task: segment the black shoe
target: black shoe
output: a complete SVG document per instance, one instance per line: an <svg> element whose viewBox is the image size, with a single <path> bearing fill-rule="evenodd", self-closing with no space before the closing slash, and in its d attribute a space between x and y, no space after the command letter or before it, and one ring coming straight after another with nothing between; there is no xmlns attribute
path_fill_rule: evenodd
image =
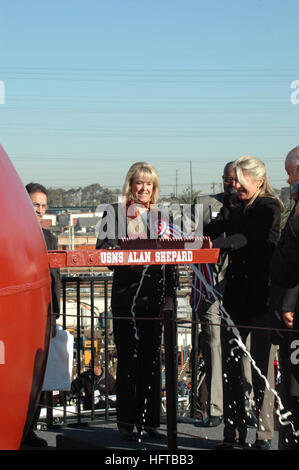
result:
<svg viewBox="0 0 299 470"><path fill-rule="evenodd" d="M233 438L231 439L226 439L222 442L216 445L216 450L248 450L249 448L248 444L242 439L240 439L242 440Z"/></svg>
<svg viewBox="0 0 299 470"><path fill-rule="evenodd" d="M220 443L216 444L216 450L233 450L236 445L237 445L237 440L234 438L230 438L232 439L225 439Z"/></svg>
<svg viewBox="0 0 299 470"><path fill-rule="evenodd" d="M263 450L270 450L271 446L271 440L264 440L256 439L256 440L252 446L254 449Z"/></svg>
<svg viewBox="0 0 299 470"><path fill-rule="evenodd" d="M136 436L133 431L126 428L119 428L120 435L123 440L128 441L132 441L136 440Z"/></svg>
<svg viewBox="0 0 299 470"><path fill-rule="evenodd" d="M164 439L165 437L165 435L161 433L155 428L142 428L138 427L138 433L141 435L145 434L146 436L147 437L151 439Z"/></svg>
<svg viewBox="0 0 299 470"><path fill-rule="evenodd" d="M198 423L196 423L196 426L201 427L215 427L219 426L222 422L222 416L211 416L204 419L204 420Z"/></svg>
<svg viewBox="0 0 299 470"><path fill-rule="evenodd" d="M246 425L242 425L238 427L238 444L241 446L245 447L247 446L246 442L247 432L247 427Z"/></svg>
<svg viewBox="0 0 299 470"><path fill-rule="evenodd" d="M246 443L247 429L246 425L238 425L238 427L233 426L228 424L224 425L224 438L223 442L216 447L220 450L227 450L237 448L239 449L248 447Z"/></svg>
<svg viewBox="0 0 299 470"><path fill-rule="evenodd" d="M165 435L161 433L156 429L152 428L153 429L145 429L145 431L147 435L150 439L164 439L165 437Z"/></svg>
<svg viewBox="0 0 299 470"><path fill-rule="evenodd" d="M28 434L25 438L23 442L23 443L25 446L36 447L47 447L48 445L47 441L39 437L32 431L28 433Z"/></svg>

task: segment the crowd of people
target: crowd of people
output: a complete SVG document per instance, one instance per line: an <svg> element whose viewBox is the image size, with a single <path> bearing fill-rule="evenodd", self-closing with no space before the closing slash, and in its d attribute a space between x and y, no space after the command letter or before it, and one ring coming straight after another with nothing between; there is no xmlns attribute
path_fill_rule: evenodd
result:
<svg viewBox="0 0 299 470"><path fill-rule="evenodd" d="M299 430L298 335L296 328L299 323L298 315L299 209L294 188L299 180L299 146L287 153L285 164L289 184L294 190L294 205L282 231L281 218L284 207L272 188L263 162L256 157L244 156L226 164L223 174L223 193L209 196L198 196L193 205L203 204L203 235L210 237L212 247L220 249L219 262L213 266L214 297L205 296L198 308L193 305L201 325L202 350L206 369L206 383L208 391L208 413L200 426L217 426L224 421L223 441L218 448L227 449L247 445L247 425L256 424L256 438L252 447L263 450L270 449L274 428L274 364L274 356L278 354L281 373L281 402L278 412L280 419L280 448L298 448L298 440L295 431ZM162 328L161 311L174 309L178 284L178 270L175 265L120 266L114 267L111 301L114 340L117 352L116 397L117 423L120 435L124 440L133 440L144 433L151 439L159 439L163 437L159 431L161 403L161 346ZM96 249L121 250L122 238L146 239L162 237L161 228L167 217L156 205L160 185L157 169L145 162L137 162L128 170L123 189L124 202L109 206L103 217ZM41 191L40 187L29 193L37 214L46 208L46 202L35 199ZM88 371L73 384L74 389L93 388ZM93 376L99 384L99 371L94 370ZM285 411L290 411L289 422L285 420ZM113 225L113 233L107 229Z"/></svg>
<svg viewBox="0 0 299 470"><path fill-rule="evenodd" d="M214 277L215 287L222 295L202 302L198 311L199 318L202 323L203 353L207 366L207 379L209 414L201 426L216 426L224 419L224 439L219 448L229 449L237 445L246 446L247 425L252 424L252 417L256 417L256 439L251 447L264 450L270 449L274 430L274 357L278 353L281 376L280 398L283 402L278 405L280 449L297 449L298 445L296 432L299 428L298 413L298 374L294 360L294 349L297 345L287 328L294 328L294 322L298 289L294 279L291 287L286 284L291 272L285 272L285 279L281 271L283 265L292 270L292 257L282 259L281 250L286 244L285 240L296 217L296 202L281 234L281 214L284 210L283 205L272 189L263 163L257 158L245 156L227 164L223 173L224 193L213 197L206 201L206 213L210 215L209 219L204 221L204 234L209 235L213 242L213 246L221 249L220 263L214 266ZM288 153L285 164L289 184L293 187L299 179L299 146ZM286 410L292 412L290 422L286 421L283 414ZM251 391L254 405L252 410L247 404ZM222 368L222 380L215 378L215 372ZM216 215L214 206L220 202L221 206ZM248 361L248 356L252 357L254 361ZM226 327L232 324L236 327Z"/></svg>

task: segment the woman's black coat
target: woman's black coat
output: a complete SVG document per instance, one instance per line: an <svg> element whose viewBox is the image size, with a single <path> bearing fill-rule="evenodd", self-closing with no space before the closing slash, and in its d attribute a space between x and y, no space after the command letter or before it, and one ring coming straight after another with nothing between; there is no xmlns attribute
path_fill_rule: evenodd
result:
<svg viewBox="0 0 299 470"><path fill-rule="evenodd" d="M174 297L176 291L177 281L177 267L170 265L165 266L150 266L145 269L143 266L117 266L113 268L114 272L112 290L111 302L113 317L113 330L118 362L117 369L117 419L119 427L124 427L129 431L133 430L134 424L156 428L160 425L161 391L161 372L160 355L162 324L162 319L157 318L164 300L168 296ZM109 206L104 214L100 228L96 247L101 250L119 246L122 238L127 236L127 227L126 206L122 204ZM150 230L149 220L154 214L154 210L144 214L144 226ZM133 310L135 321L123 321L120 317L133 317ZM145 405L150 412L145 414ZM152 317L153 321L146 320Z"/></svg>
<svg viewBox="0 0 299 470"><path fill-rule="evenodd" d="M229 210L224 206L219 216L210 223L205 230L205 235L209 235L212 240L224 232L227 237L226 244L229 245L229 241L234 239L233 234L242 234L245 241L243 247L229 250L229 263L226 273L226 284L223 301L224 306L229 314L245 324L248 318L259 317L267 313L269 296L269 275L272 256L280 235L280 205L277 199L270 197L258 197L245 211L242 204ZM232 243L231 248L234 248Z"/></svg>
<svg viewBox="0 0 299 470"><path fill-rule="evenodd" d="M166 296L174 297L178 281L177 267L172 265L162 266L157 266L149 266L144 277L142 279L143 270L143 266L117 266L113 268L114 273L111 300L112 310L131 310L133 299L137 308L150 307L153 312L158 312ZM110 227L105 227L105 222L102 223L101 230L101 236L97 239L96 249L106 249L120 245L121 239L127 237L127 232L125 206L122 204L112 204L103 215L103 221L107 221L106 225L110 223ZM145 225L150 226L149 220L145 220ZM139 289L136 300L134 298L138 289ZM148 213L148 218L150 217L150 213ZM106 231L107 236L104 236Z"/></svg>

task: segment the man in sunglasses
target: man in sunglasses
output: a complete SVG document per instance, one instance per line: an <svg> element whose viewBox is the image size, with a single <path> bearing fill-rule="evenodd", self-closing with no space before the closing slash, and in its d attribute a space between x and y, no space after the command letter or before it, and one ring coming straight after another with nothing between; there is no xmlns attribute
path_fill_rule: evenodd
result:
<svg viewBox="0 0 299 470"><path fill-rule="evenodd" d="M218 302L209 303L203 299L198 310L196 306L192 304L192 308L197 311L198 317L201 323L201 344L199 347L202 351L205 364L207 393L208 391L206 417L199 425L203 427L215 427L221 424L223 413L222 363L221 342L221 319ZM224 203L230 204L236 193L234 186L236 176L232 166L233 162L230 162L225 165L222 178L224 191L218 194L206 195L198 195L194 202L194 205L199 204L203 205L203 228L214 218L217 217ZM219 293L223 294L224 290L224 279L227 262L227 257L226 253L221 253L218 263L213 266L213 279L215 288Z"/></svg>

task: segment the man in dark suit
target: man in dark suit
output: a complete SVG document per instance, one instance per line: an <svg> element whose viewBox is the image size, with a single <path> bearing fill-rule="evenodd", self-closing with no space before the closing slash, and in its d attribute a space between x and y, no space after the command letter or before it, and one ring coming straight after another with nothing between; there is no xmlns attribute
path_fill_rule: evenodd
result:
<svg viewBox="0 0 299 470"><path fill-rule="evenodd" d="M83 406L84 410L92 410L92 402L93 400L95 409L105 408L106 379L106 374L108 378L108 395L116 395L116 381L109 371L102 367L99 357L94 357L94 371L92 374L92 361L90 361L88 370L80 374L80 376L73 380L71 386L71 394L73 395L80 396L82 390L84 392L83 397Z"/></svg>
<svg viewBox="0 0 299 470"><path fill-rule="evenodd" d="M198 311L198 315L201 322L201 333L202 342L201 346L206 370L206 382L208 394L207 405L207 416L201 424L201 426L208 427L213 427L217 426L222 422L223 410L222 366L221 339L221 318L219 310L219 305L217 301L211 302L203 300ZM203 205L203 227L209 224L210 221L217 216L223 206L224 198L234 193L234 182L235 174L232 167L232 161L225 165L222 178L224 191L221 193L209 195L200 195L195 198L194 205L199 204ZM224 291L224 282L225 272L227 265L227 253L221 253L219 261L213 268L213 274L215 289L222 295Z"/></svg>
<svg viewBox="0 0 299 470"><path fill-rule="evenodd" d="M36 183L30 183L26 185L26 189L32 202L35 212L40 223L47 210L47 204L48 194L46 189L43 185ZM56 268L50 268L51 280L52 308L53 317L52 320L53 329L52 327L52 336L55 336L56 332L56 320L59 316L60 312L60 291L61 287L60 274L60 270ZM34 428L38 420L40 412L40 406L38 406L29 431L23 442L26 446L39 447L47 447L47 442L43 439L39 438L34 432ZM49 230L42 228L47 250L58 250L58 244L57 239Z"/></svg>
<svg viewBox="0 0 299 470"><path fill-rule="evenodd" d="M45 187L37 183L29 183L26 188L31 200L37 216L40 223L46 212L47 208L47 203L48 195L47 191ZM51 268L50 272L52 281L51 285L52 291L52 306L54 319L57 319L59 317L60 309L60 289L61 285L60 280L60 273L59 269L55 268ZM42 230L46 245L48 250L58 250L58 244L57 239L49 230L42 228ZM55 321L53 321L53 325L55 326ZM55 329L54 327L54 335L55 333Z"/></svg>
<svg viewBox="0 0 299 470"><path fill-rule="evenodd" d="M299 179L299 145L289 152L285 160L285 169L288 175L288 182L292 189L292 195L295 202L281 235L280 241L272 261L271 284L271 306L275 316L279 321L278 328L286 328L287 332L279 331L271 338L275 344L279 344L279 357L281 376L280 394L285 411L291 411L292 415L289 417L293 424L295 431L299 431L299 365L298 356L299 336L297 331L299 327L299 254L299 194L295 192ZM294 436L294 430L291 425L283 424L279 429L279 450L299 450L298 436Z"/></svg>

